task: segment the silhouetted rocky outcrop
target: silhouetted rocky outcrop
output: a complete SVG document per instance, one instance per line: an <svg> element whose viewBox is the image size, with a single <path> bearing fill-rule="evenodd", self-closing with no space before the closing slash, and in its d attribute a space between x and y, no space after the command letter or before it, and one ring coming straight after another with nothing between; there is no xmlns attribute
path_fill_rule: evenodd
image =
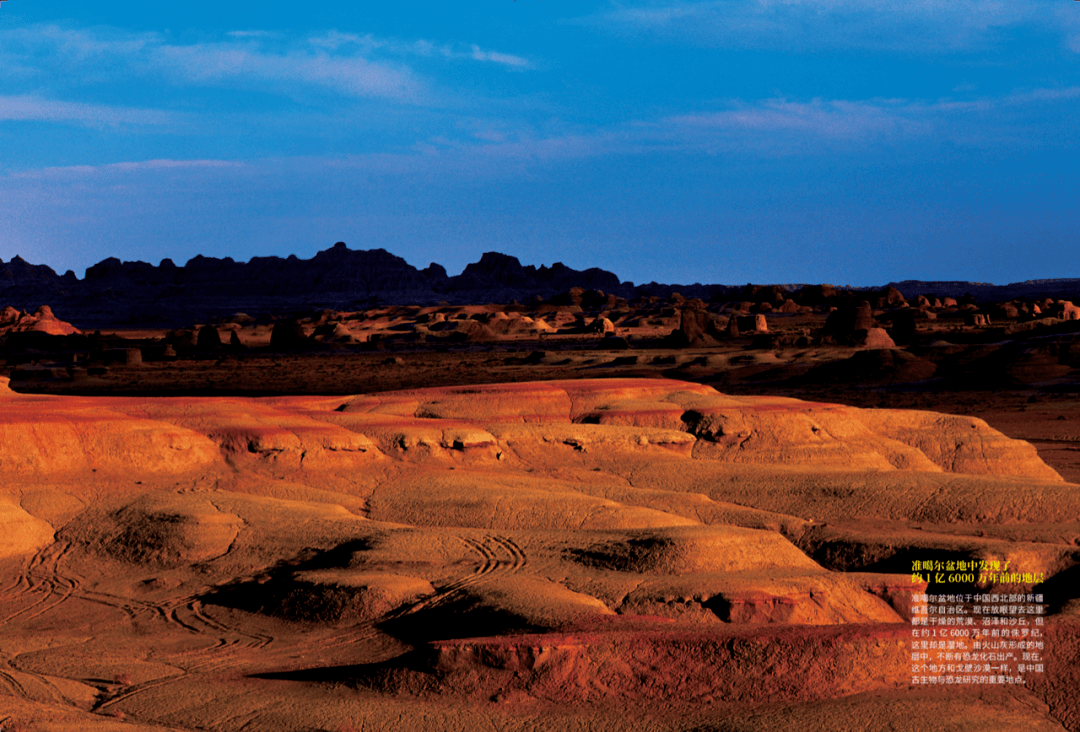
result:
<svg viewBox="0 0 1080 732"><path fill-rule="evenodd" d="M175 328L195 323L220 323L239 310L267 319L274 314L326 308L336 311L358 310L380 305L415 305L535 302L602 310L625 308L628 300L666 302L678 309L691 298L747 313L797 315L812 307L847 309L866 299L878 309L899 309L911 303L923 311L953 305L1003 303L1001 311L987 311L1000 320L1034 317L1038 311L1059 311L1058 301L1076 299L1080 291L1080 279L1037 280L1003 286L964 282L898 282L879 288L839 288L828 285L806 285L634 284L598 267L578 271L559 262L549 266L524 265L515 257L490 251L453 277L435 262L421 270L383 249L355 250L340 242L308 259L271 256L242 261L198 255L180 267L168 258L154 264L110 257L89 268L81 281L70 270L61 276L46 265L32 265L17 256L9 262L0 261L0 304L31 312L46 302L81 329L130 325ZM905 322L896 332L910 330ZM680 302L670 299L677 291Z"/></svg>
<svg viewBox="0 0 1080 732"><path fill-rule="evenodd" d="M495 297L486 298L494 302L507 302L540 296L546 299L575 288L610 292L624 297L633 296L633 283L622 283L615 274L596 268L578 271L558 262L550 267L523 266L516 257L493 252L484 253L479 262L468 265L460 276L445 278L445 282L440 282L436 272L430 282L438 291L458 295L489 293Z"/></svg>
<svg viewBox="0 0 1080 732"><path fill-rule="evenodd" d="M295 257L255 257L247 262L198 255L180 267L166 258L158 266L142 261L124 262L112 256L89 268L83 281L70 272L61 277L46 265L31 265L18 257L7 263L0 262L0 302L20 308L35 308L44 302L78 314L80 325L148 324L171 326L219 320L240 309L257 313L325 307L337 310L358 309L376 304L415 304L501 302L547 299L574 288L597 293L611 307L634 292L632 283L622 283L615 274L594 267L580 272L558 262L550 267L522 266L517 258L489 251L454 278L435 262L422 271L383 249L353 250L340 242L308 259Z"/></svg>
<svg viewBox="0 0 1080 732"><path fill-rule="evenodd" d="M272 349L282 351L305 350L309 344L302 325L297 319L282 320L274 325L271 336L270 345Z"/></svg>
<svg viewBox="0 0 1080 732"><path fill-rule="evenodd" d="M213 326L208 325L203 327L198 331L196 347L201 350L220 350L223 345L218 329Z"/></svg>
<svg viewBox="0 0 1080 732"><path fill-rule="evenodd" d="M57 275L55 271L46 265L31 265L17 255L9 262L5 263L0 259L0 287L44 287L51 288L74 284L78 282L73 272L69 271L62 277Z"/></svg>

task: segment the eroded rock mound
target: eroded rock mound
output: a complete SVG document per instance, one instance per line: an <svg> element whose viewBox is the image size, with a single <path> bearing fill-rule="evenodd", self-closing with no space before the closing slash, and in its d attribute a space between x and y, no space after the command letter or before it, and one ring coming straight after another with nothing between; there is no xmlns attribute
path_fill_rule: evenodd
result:
<svg viewBox="0 0 1080 732"><path fill-rule="evenodd" d="M584 565L613 571L669 575L708 572L738 572L779 568L817 569L817 565L780 535L734 527L688 526L658 530L637 531L605 535L597 532L595 542L585 547L568 549L568 556L574 561Z"/></svg>
<svg viewBox="0 0 1080 732"><path fill-rule="evenodd" d="M211 466L220 459L217 447L205 437L192 431L154 421L132 417L106 409L86 410L68 401L40 401L36 398L13 396L7 398L4 409L0 411L0 470L7 474L35 475L76 474L99 470L132 474L149 473L177 473Z"/></svg>
<svg viewBox="0 0 1080 732"><path fill-rule="evenodd" d="M184 496L157 495L143 498L95 522L84 521L73 526L65 535L76 537L107 556L127 562L168 567L184 566L210 560L226 554L243 526L243 521L236 515L219 510L211 501Z"/></svg>
<svg viewBox="0 0 1080 732"><path fill-rule="evenodd" d="M32 314L28 314L11 307L5 307L0 313L0 336L9 333L41 333L49 335L64 336L82 332L69 323L58 319L49 305L42 305Z"/></svg>
<svg viewBox="0 0 1080 732"><path fill-rule="evenodd" d="M859 419L875 433L916 448L934 463L949 472L978 475L1025 476L1047 481L1061 481L1060 476L1040 459L1034 447L1026 442L1008 438L978 418L916 411L863 410Z"/></svg>
<svg viewBox="0 0 1080 732"><path fill-rule="evenodd" d="M213 602L241 608L253 612L267 613L288 620L316 623L349 623L370 622L385 616L394 610L436 593L430 583L418 577L388 572L359 572L340 569L300 571L283 578L225 588L208 599Z"/></svg>

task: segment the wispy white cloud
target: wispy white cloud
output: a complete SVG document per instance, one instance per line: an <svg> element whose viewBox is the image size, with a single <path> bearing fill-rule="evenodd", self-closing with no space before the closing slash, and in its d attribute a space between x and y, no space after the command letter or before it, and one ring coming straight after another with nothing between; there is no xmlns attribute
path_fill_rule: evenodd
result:
<svg viewBox="0 0 1080 732"><path fill-rule="evenodd" d="M735 109L702 114L668 117L663 124L680 129L743 130L766 132L798 132L814 134L824 138L841 139L863 138L871 134L921 131L922 127L919 123L905 118L895 104L866 102L855 102L839 100L798 103L785 100L768 100L753 106L743 106Z"/></svg>
<svg viewBox="0 0 1080 732"><path fill-rule="evenodd" d="M53 100L33 95L0 96L0 120L13 121L43 121L72 123L95 127L104 127L126 125L177 125L189 119L190 115L165 111L145 109L135 109L105 105Z"/></svg>
<svg viewBox="0 0 1080 732"><path fill-rule="evenodd" d="M1055 124L1034 111L1037 104L1051 105L1053 119L1063 116L1063 105L1080 98L1080 87L1021 90L996 98L918 100L898 99L792 101L785 99L769 99L756 102L732 101L723 109L625 123L601 129L569 131L547 136L535 130L479 125L469 140L433 140L415 148L430 164L489 166L492 173L502 175L501 164L532 165L613 155L665 153L783 155L854 153L860 151L875 155L881 146L946 142L964 146L1019 145L1036 148L1044 138L1038 125ZM1046 139L1045 145L1058 144ZM404 156L389 158L402 161Z"/></svg>
<svg viewBox="0 0 1080 732"><path fill-rule="evenodd" d="M680 147L704 152L747 151L786 153L865 150L874 154L879 146L914 142L935 145L945 142L957 145L983 147L1006 144L1026 148L1060 144L1044 135L1047 125L1056 126L1058 118L1069 116L1064 105L1080 98L1080 87L1019 90L999 97L923 100L897 99L792 101L783 99L765 100L753 104L737 103L728 109L690 115L673 116L645 125L657 140L670 140ZM1036 110L1040 105L1050 111L1050 116Z"/></svg>
<svg viewBox="0 0 1080 732"><path fill-rule="evenodd" d="M465 47L452 44L440 44L425 40L404 41L388 38L378 38L368 34L354 34L332 31L308 38L310 45L335 51L350 47L366 53L382 52L399 56L440 57L452 60L470 60L497 64L518 69L532 68L534 64L528 59L522 56L484 49L475 44Z"/></svg>
<svg viewBox="0 0 1080 732"><path fill-rule="evenodd" d="M1020 90L997 98L917 100L899 99L793 101L783 98L755 102L731 101L725 108L592 128L544 130L527 125L480 119L463 120L459 126L467 134L452 139L438 134L405 150L351 155L265 158L242 161L164 159L103 165L45 168L9 174L10 178L54 180L129 174L165 175L203 170L232 177L298 171L307 176L341 170L363 176L459 176L465 174L499 177L521 175L528 168L617 155L684 154L719 155L734 153L773 157L879 151L880 146L947 142L965 146L1011 145L1038 146L1045 136L1033 131L1041 124L1054 124L1064 106L1080 98L1080 86ZM97 110L91 105L54 105L53 114L63 117L96 119L97 114L114 114L114 110ZM1049 120L1037 110L1056 109Z"/></svg>
<svg viewBox="0 0 1080 732"><path fill-rule="evenodd" d="M24 171L12 172L8 177L13 180L69 180L114 174L150 173L168 171L191 171L203 169L227 169L238 170L248 168L250 164L239 161L217 160L187 160L155 159L143 161L128 161L96 165L54 166Z"/></svg>
<svg viewBox="0 0 1080 732"><path fill-rule="evenodd" d="M98 83L114 84L121 79L156 78L177 86L249 89L291 96L321 90L348 97L381 99L411 104L429 102L438 96L429 81L413 68L413 62L425 57L496 64L509 69L531 68L531 61L516 55L469 46L438 44L425 40L407 41L333 32L292 41L278 33L255 30L236 30L214 39L182 44L162 33L133 33L111 28L73 28L52 24L0 30L0 67L17 70L20 78L54 89Z"/></svg>
<svg viewBox="0 0 1080 732"><path fill-rule="evenodd" d="M915 0L899 3L883 0L706 0L694 2L651 1L647 2L613 3L609 9L571 22L596 25L621 33L653 36L734 48L779 48L803 50L814 47L865 48L935 52L966 49L992 42L996 30L1024 23L1059 28L1050 0L1034 0L1022 3L993 0L976 3L951 3L938 0Z"/></svg>
<svg viewBox="0 0 1080 732"><path fill-rule="evenodd" d="M517 68L525 68L531 65L529 61L522 57L514 55L491 51L484 51L479 46L473 45L469 57L474 60L485 62L490 62Z"/></svg>
<svg viewBox="0 0 1080 732"><path fill-rule="evenodd" d="M1045 89L1036 89L1014 93L1005 97L1004 101L1011 104L1023 104L1028 102L1041 101L1055 101L1068 100L1080 98L1080 86L1072 86L1068 87Z"/></svg>
<svg viewBox="0 0 1080 732"><path fill-rule="evenodd" d="M424 85L409 69L371 61L361 57L336 57L324 52L291 51L284 53L267 53L252 47L239 47L228 44L206 44L202 45L162 45L153 49L149 56L150 61L156 68L180 82L197 85L218 84L243 86L245 82L260 85L294 84L325 88L347 96L392 98L409 101L417 101Z"/></svg>
<svg viewBox="0 0 1080 732"><path fill-rule="evenodd" d="M281 38L281 34L277 32L261 30L234 30L227 33L228 37L239 38Z"/></svg>
<svg viewBox="0 0 1080 732"><path fill-rule="evenodd" d="M164 34L132 34L112 29L69 29L51 25L0 32L0 57L41 69L41 76L54 84L103 81L112 83L121 78L160 77L179 85L250 87L296 92L298 87L324 88L348 96L416 100L425 86L418 76L404 65L368 59L356 54L333 53L328 50L278 42L273 35L247 31L231 34L227 40L190 44L172 43Z"/></svg>

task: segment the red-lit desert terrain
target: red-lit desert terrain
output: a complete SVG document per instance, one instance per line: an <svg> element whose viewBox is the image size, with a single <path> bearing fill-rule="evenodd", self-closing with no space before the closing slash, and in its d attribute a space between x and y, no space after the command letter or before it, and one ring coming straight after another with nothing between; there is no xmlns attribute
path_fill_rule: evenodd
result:
<svg viewBox="0 0 1080 732"><path fill-rule="evenodd" d="M864 409L778 397L725 395L708 386L661 378L554 381L417 389L346 396L218 397L118 397L17 394L3 382L0 415L4 552L0 594L0 698L5 730L348 730L370 729L631 730L1056 730L1077 728L1077 603L1058 603L1047 620L1046 672L1023 686L912 688L910 650L911 558L936 555L1011 562L1025 571L1075 580L1080 487L1066 482L1025 442L1008 438L977 418L908 410Z"/></svg>
<svg viewBox="0 0 1080 732"><path fill-rule="evenodd" d="M183 267L105 260L80 280L19 259L0 265L0 295L19 306L0 310L0 721L3 731L351 732L358 730L971 731L1080 730L1080 311L1075 280L1045 280L1005 286L908 282L875 290L805 286L634 285L601 270L531 267L492 252L454 278L436 265L420 271L384 251L353 251L340 243L308 260L194 258ZM1045 624L1023 644L992 636L993 651L1030 665L1022 675L967 658L950 642L912 637L927 617L925 594L960 594L960 614L1006 625L1018 605L981 604L970 595L1043 597ZM1006 567L1024 577L928 582L912 576L914 562ZM934 669L979 683L912 683Z"/></svg>

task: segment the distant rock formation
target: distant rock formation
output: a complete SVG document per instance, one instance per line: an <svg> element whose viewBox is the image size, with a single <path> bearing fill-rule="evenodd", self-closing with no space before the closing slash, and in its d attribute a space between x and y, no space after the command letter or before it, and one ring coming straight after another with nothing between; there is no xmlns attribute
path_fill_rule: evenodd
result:
<svg viewBox="0 0 1080 732"><path fill-rule="evenodd" d="M623 284L615 274L598 268L590 268L583 271L574 270L561 263L556 263L550 267L522 266L519 260L515 257L494 252L483 253L479 262L468 265L460 276L445 278L444 282L428 280L432 287L438 292L460 296L469 293L492 293L488 300L494 302L506 302L529 299L538 296L546 299L572 289L602 291L628 296L633 296L632 283ZM475 296L471 296L474 301L478 301Z"/></svg>
<svg viewBox="0 0 1080 732"><path fill-rule="evenodd" d="M545 300L570 291L599 298L612 308L634 295L633 283L622 283L615 274L595 267L580 272L558 262L550 267L524 266L514 257L489 251L458 276L448 276L445 269L434 262L422 271L383 249L353 250L340 242L308 259L295 257L255 257L247 262L198 255L179 267L167 258L157 266L141 261L124 262L112 256L88 268L82 281L70 272L61 277L46 265L31 265L18 257L7 263L0 262L0 300L25 308L46 300L64 303L65 309L80 313L80 322L92 325L135 324L181 326L196 322L219 322L241 308L254 312L323 307L339 310L356 309L378 303L435 305L440 302L467 303Z"/></svg>
<svg viewBox="0 0 1080 732"><path fill-rule="evenodd" d="M885 329L881 328L872 328L867 330L865 336L861 336L861 340L858 344L868 348L879 349L891 349L896 347L896 344Z"/></svg>
<svg viewBox="0 0 1080 732"><path fill-rule="evenodd" d="M42 305L31 315L9 306L0 311L0 335L11 333L39 332L51 335L69 335L81 332L69 323L58 319L48 305Z"/></svg>
<svg viewBox="0 0 1080 732"><path fill-rule="evenodd" d="M16 289L32 290L41 288L50 289L78 284L78 279L70 270L62 276L58 276L48 265L31 265L17 255L10 262L5 263L0 258L0 289Z"/></svg>
<svg viewBox="0 0 1080 732"><path fill-rule="evenodd" d="M498 335L488 325L472 319L445 321L434 326L430 329L437 332L451 342L482 342L495 341L499 339Z"/></svg>
<svg viewBox="0 0 1080 732"><path fill-rule="evenodd" d="M603 335L610 334L614 334L615 330L615 326L610 319L603 317L597 317L588 327L590 331Z"/></svg>
<svg viewBox="0 0 1080 732"><path fill-rule="evenodd" d="M1080 278L1057 278L1022 281L1005 285L964 281L927 281L909 280L890 283L886 286L897 288L909 301L921 294L929 296L932 294L942 299L943 305L948 306L947 299L959 300L966 295L970 295L980 302L1006 301L1018 298L1049 295L1056 298L1075 299L1080 293Z"/></svg>
<svg viewBox="0 0 1080 732"><path fill-rule="evenodd" d="M271 335L270 345L272 349L282 351L302 350L308 346L307 338L303 327L299 321L294 319L280 321L274 325Z"/></svg>
<svg viewBox="0 0 1080 732"><path fill-rule="evenodd" d="M1062 300L1055 303L1054 309L1054 317L1066 320L1080 320L1080 308L1071 302Z"/></svg>
<svg viewBox="0 0 1080 732"><path fill-rule="evenodd" d="M218 329L210 325L206 325L199 330L196 343L196 347L200 350L217 350L221 348L223 344Z"/></svg>
<svg viewBox="0 0 1080 732"><path fill-rule="evenodd" d="M748 285L631 283L621 281L614 273L598 268L576 270L561 263L545 266L524 265L514 256L489 251L454 277L436 262L421 270L383 249L354 250L340 242L310 258L266 256L239 263L231 258L196 256L180 267L167 258L157 264L108 258L89 268L81 281L70 270L61 276L46 265L32 265L17 256L7 263L0 260L0 301L27 311L47 302L67 313L77 313L80 328L129 326L186 327L193 323L222 323L239 310L259 316L324 308L336 311L358 310L377 305L417 305L542 302L598 310L624 308L629 300L657 299L677 308L694 299L746 313L792 316L817 308L851 308L864 299L880 310L906 308L909 302L923 310L969 304L1010 303L999 317L1014 319L1044 312L1065 319L1080 319L1080 311L1070 302L1080 297L1080 279L1036 280L1003 286L966 282L898 282L875 288L839 288L826 284Z"/></svg>
<svg viewBox="0 0 1080 732"><path fill-rule="evenodd" d="M730 333L721 330L711 314L705 310L704 305L700 300L691 300L686 302L686 306L680 309L680 324L667 339L669 345L680 348L691 347L695 348L713 346Z"/></svg>
<svg viewBox="0 0 1080 732"><path fill-rule="evenodd" d="M895 348L895 342L874 318L870 303L864 301L856 306L838 309L829 315L823 329L823 336L838 344L864 346L872 348Z"/></svg>
<svg viewBox="0 0 1080 732"><path fill-rule="evenodd" d="M906 305L906 301L904 295L897 289L891 286L887 286L876 296L876 304L877 308L896 307Z"/></svg>

